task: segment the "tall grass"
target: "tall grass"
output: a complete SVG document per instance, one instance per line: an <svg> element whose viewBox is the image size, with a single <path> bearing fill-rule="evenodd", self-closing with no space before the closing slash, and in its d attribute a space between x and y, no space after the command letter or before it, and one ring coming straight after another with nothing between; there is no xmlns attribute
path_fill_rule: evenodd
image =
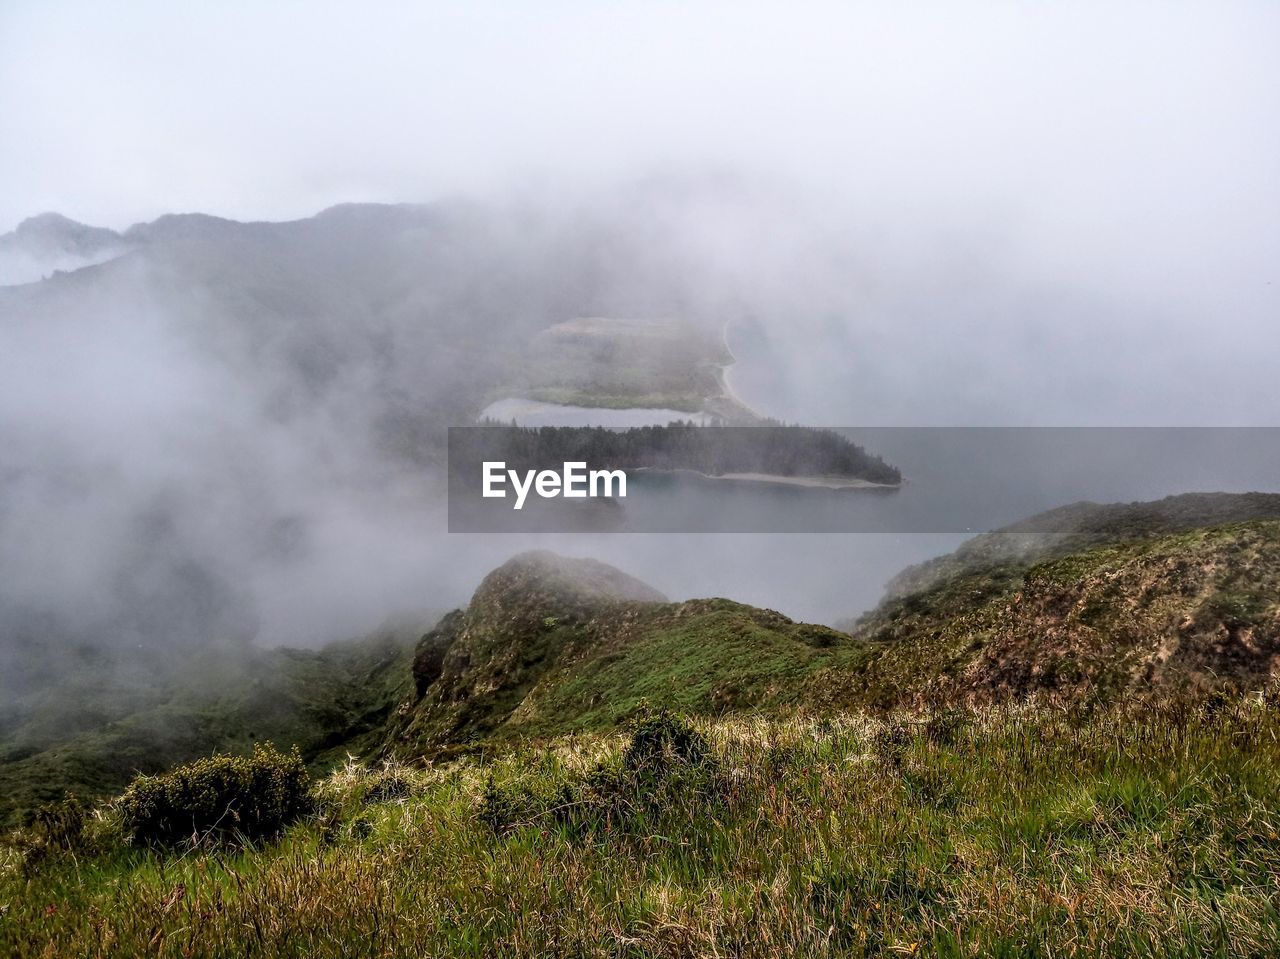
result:
<svg viewBox="0 0 1280 959"><path fill-rule="evenodd" d="M110 814L92 825L96 846L58 851L29 864L12 848L0 869L0 956L552 956L1101 955L1274 956L1280 928L1280 711L1259 701L1209 709L1179 703L1083 716L1029 709L878 721L857 714L822 720L734 720L694 724L709 748L691 760L703 773L629 775L626 736L577 736L525 747L499 758L424 769L346 767L317 787L318 813L267 846L197 848L169 855L110 842ZM500 821L492 815L494 794L528 800ZM556 796L581 804L574 816L557 813Z"/></svg>

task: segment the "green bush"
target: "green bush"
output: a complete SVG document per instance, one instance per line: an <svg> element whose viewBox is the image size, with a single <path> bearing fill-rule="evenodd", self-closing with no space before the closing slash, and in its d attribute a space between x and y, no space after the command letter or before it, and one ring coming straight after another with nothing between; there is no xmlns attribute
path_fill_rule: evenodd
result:
<svg viewBox="0 0 1280 959"><path fill-rule="evenodd" d="M307 769L297 751L281 754L269 744L259 744L251 756L215 755L174 769L165 774L137 777L117 803L122 832L130 841L156 845L173 845L185 840L239 836L254 839L273 835L309 810Z"/></svg>
<svg viewBox="0 0 1280 959"><path fill-rule="evenodd" d="M25 874L30 875L48 861L55 861L67 854L78 854L88 850L91 844L87 829L90 819L89 808L73 794L67 794L63 800L42 804L25 817L21 828L14 831L0 841L16 851Z"/></svg>
<svg viewBox="0 0 1280 959"><path fill-rule="evenodd" d="M497 834L508 834L523 826L537 825L544 828L550 825L568 826L581 832L592 812L582 794L582 785L540 777L531 782L511 783L498 785L491 774L487 779L479 810L481 820Z"/></svg>
<svg viewBox="0 0 1280 959"><path fill-rule="evenodd" d="M75 850L83 844L86 824L89 817L89 809L81 799L69 793L62 800L41 805L28 816L25 824L30 833L46 846L66 851Z"/></svg>
<svg viewBox="0 0 1280 959"><path fill-rule="evenodd" d="M925 738L934 746L945 747L954 745L964 733L970 722L970 718L961 708L945 707L931 711L928 716L923 729Z"/></svg>
<svg viewBox="0 0 1280 959"><path fill-rule="evenodd" d="M371 783L362 798L362 804L369 805L390 802L406 798L414 794L418 787L413 778L403 767L387 765L371 774Z"/></svg>
<svg viewBox="0 0 1280 959"><path fill-rule="evenodd" d="M663 778L675 770L704 767L712 761L709 748L704 737L684 718L665 711L658 711L643 716L635 723L631 742L623 753L622 762L624 770L633 775L645 775Z"/></svg>
<svg viewBox="0 0 1280 959"><path fill-rule="evenodd" d="M586 773L566 778L557 774L533 776L516 783L496 784L491 774L480 805L480 818L497 833L509 833L518 828L532 825L565 827L577 834L603 829L627 831L637 825L646 826L668 817L686 824L688 811L723 803L725 785L723 773L705 738L685 718L663 711L645 712L632 727L632 738L619 757L602 762Z"/></svg>
<svg viewBox="0 0 1280 959"><path fill-rule="evenodd" d="M886 765L896 768L901 767L904 758L914 741L913 732L902 722L893 721L887 723L875 732L871 739L872 750Z"/></svg>

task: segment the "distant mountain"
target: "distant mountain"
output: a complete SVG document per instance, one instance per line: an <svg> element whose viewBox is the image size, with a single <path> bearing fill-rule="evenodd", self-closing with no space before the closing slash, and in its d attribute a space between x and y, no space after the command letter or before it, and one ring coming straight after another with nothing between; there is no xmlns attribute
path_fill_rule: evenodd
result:
<svg viewBox="0 0 1280 959"><path fill-rule="evenodd" d="M71 271L116 257L129 250L130 242L112 230L82 224L56 213L48 212L26 219L12 232L0 236L0 286L36 282L58 271Z"/></svg>
<svg viewBox="0 0 1280 959"><path fill-rule="evenodd" d="M453 202L428 205L345 204L296 221L244 223L203 214L170 214L115 234L48 213L31 219L0 240L0 256L36 257L55 265L25 279L38 280L53 270L96 263L99 268L0 291L0 324L59 320L64 326L85 325L101 336L136 315L163 316L165 327L211 365L210 374L229 377L242 395L276 421L303 418L316 403L337 404L390 455L422 460L436 454L444 425L470 422L503 385L519 379L537 334L579 315L678 315L687 323L718 332L722 317L700 314L690 307L697 278L669 268L658 213L643 209L612 210L594 218Z"/></svg>
<svg viewBox="0 0 1280 959"><path fill-rule="evenodd" d="M0 254L42 264L24 285L0 286L0 367L14 400L0 411L0 569L56 570L22 587L13 575L0 576L0 698L57 675L65 658L84 648L130 647L168 658L171 652L256 636L264 619L262 586L276 576L316 582L296 571L309 562L330 571L324 529L359 513L366 528L400 528L394 508L420 519L439 505L443 482L433 484L448 426L470 423L514 379L538 333L577 315L677 315L718 331L718 319L694 311L695 271L671 269L661 204L649 196L591 213L457 202L416 205L349 204L290 222L239 222L199 213L167 215L116 234L45 213L0 240ZM332 637L265 635L265 642L307 643Z"/></svg>

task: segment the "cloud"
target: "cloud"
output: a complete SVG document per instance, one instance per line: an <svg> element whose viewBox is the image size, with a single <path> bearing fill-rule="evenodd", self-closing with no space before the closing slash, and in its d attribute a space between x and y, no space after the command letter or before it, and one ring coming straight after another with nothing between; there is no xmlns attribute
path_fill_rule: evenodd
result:
<svg viewBox="0 0 1280 959"><path fill-rule="evenodd" d="M451 201L471 226L437 243L425 228L396 248L417 258L386 272L352 211L333 238L209 258L200 282L161 298L79 311L41 326L10 312L0 362L7 458L4 569L12 602L84 607L84 621L121 627L119 567L136 570L168 615L206 602L237 612L216 628L291 642L359 629L399 607L458 600L509 545L440 542L407 485L415 474L376 445L373 412L426 404L425 381L469 375L432 330L460 315L536 325L594 309L682 308L699 317L738 317L743 368L734 382L768 413L828 425L939 423L1273 423L1279 404L1276 263L1280 261L1280 62L1272 55L1280 11L1273 3L1044 5L672 3L105 4L13 2L0 12L0 229L47 208L116 230L172 212L197 211L243 220L289 220L346 200ZM616 560L670 594L722 592L826 619L855 611L900 564L940 544L859 547L807 538L788 553L769 541L691 545L604 542L576 548ZM260 325L242 322L283 290L302 301ZM250 304L218 298L223 273Z"/></svg>

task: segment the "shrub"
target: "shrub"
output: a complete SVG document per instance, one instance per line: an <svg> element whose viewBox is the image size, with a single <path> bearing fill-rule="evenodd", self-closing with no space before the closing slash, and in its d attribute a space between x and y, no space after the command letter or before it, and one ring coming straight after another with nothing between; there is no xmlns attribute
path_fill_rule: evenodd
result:
<svg viewBox="0 0 1280 959"><path fill-rule="evenodd" d="M725 790L724 776L704 737L682 717L661 711L645 714L635 723L631 740L620 757L599 764L584 775L570 780L544 775L523 782L499 785L490 776L480 806L480 816L495 832L508 833L517 828L534 824L563 826L578 834L597 829L626 830L653 817L678 816L680 810L722 803Z"/></svg>
<svg viewBox="0 0 1280 959"><path fill-rule="evenodd" d="M30 832L45 846L65 851L75 850L83 844L86 825L90 811L83 801L69 793L60 801L41 805L30 815L26 824Z"/></svg>
<svg viewBox="0 0 1280 959"><path fill-rule="evenodd" d="M251 756L216 755L176 768L166 774L137 777L117 803L122 830L127 840L154 845L174 845L186 839L238 835L253 839L274 835L309 809L307 771L298 752L280 753L269 744L259 744Z"/></svg>
<svg viewBox="0 0 1280 959"><path fill-rule="evenodd" d="M538 781L498 785L491 774L487 780L480 807L480 819L495 832L501 834L510 833L519 827L533 824L583 826L577 821L581 814L590 812L581 794L581 787L567 782Z"/></svg>
<svg viewBox="0 0 1280 959"><path fill-rule="evenodd" d="M924 725L924 736L931 744L941 747L955 745L969 724L969 716L958 708L943 708L931 712Z"/></svg>
<svg viewBox="0 0 1280 959"><path fill-rule="evenodd" d="M418 788L416 781L403 766L388 764L370 774L371 782L362 799L363 804L368 805L390 802L406 798L414 794Z"/></svg>
<svg viewBox="0 0 1280 959"><path fill-rule="evenodd" d="M90 819L88 807L74 795L68 793L63 800L40 805L23 819L23 827L10 834L4 842L16 850L24 872L30 877L46 861L59 859L63 855L87 852L92 842L86 831Z"/></svg>
<svg viewBox="0 0 1280 959"><path fill-rule="evenodd" d="M872 735L871 743L873 751L887 765L897 768L901 766L904 757L914 741L914 737L910 729L902 722L888 722Z"/></svg>
<svg viewBox="0 0 1280 959"><path fill-rule="evenodd" d="M704 737L683 718L664 711L659 711L643 717L634 726L632 740L623 754L622 761L624 770L632 774L664 777L673 771L687 767L698 768L707 765L711 760L709 749Z"/></svg>
<svg viewBox="0 0 1280 959"><path fill-rule="evenodd" d="M662 710L644 715L634 726L631 741L621 756L620 767L603 764L587 777L583 793L606 820L625 829L631 821L641 822L648 817L663 817L691 807L703 808L720 804L726 791L725 777L705 738L682 717Z"/></svg>

